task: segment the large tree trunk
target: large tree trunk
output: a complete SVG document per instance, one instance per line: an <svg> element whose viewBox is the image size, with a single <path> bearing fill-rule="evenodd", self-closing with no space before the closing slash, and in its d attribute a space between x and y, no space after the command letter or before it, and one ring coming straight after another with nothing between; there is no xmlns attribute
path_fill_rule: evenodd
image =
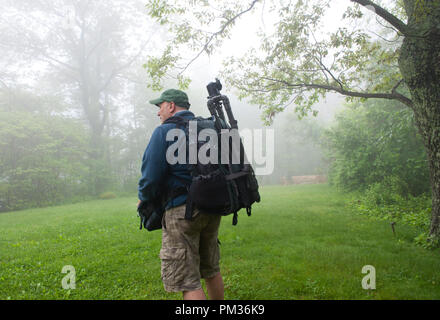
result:
<svg viewBox="0 0 440 320"><path fill-rule="evenodd" d="M100 102L95 100L84 106L87 111L88 120L91 130L91 151L90 155L92 160L91 165L90 172L92 180L91 189L91 194L98 195L106 190L109 186L111 173L110 170L110 163L108 157L108 141L104 136L104 129L108 123L108 112L105 106L103 106Z"/></svg>
<svg viewBox="0 0 440 320"><path fill-rule="evenodd" d="M110 165L106 160L106 156L108 149L108 141L105 141L103 134L105 128L108 124L108 109L99 101L100 93L95 90L88 77L85 70L82 74L82 81L80 89L82 106L85 116L90 128L90 175L89 192L94 195L98 195L106 190L109 180L110 174L109 169Z"/></svg>
<svg viewBox="0 0 440 320"><path fill-rule="evenodd" d="M440 104L439 100L440 87L437 83L437 86L431 85L431 88L423 90L419 87L417 99L415 93L413 96L415 103L414 109L416 122L424 142L427 154L430 172L432 195L432 213L431 220L430 235L438 240L440 239Z"/></svg>
<svg viewBox="0 0 440 320"><path fill-rule="evenodd" d="M419 131L422 136L427 153L429 163L432 191L432 213L430 235L434 241L440 239L440 24L440 4L435 1L415 1L405 0L405 6L409 17L408 27L402 47L399 62L400 69L405 81L409 88L412 96L414 114Z"/></svg>

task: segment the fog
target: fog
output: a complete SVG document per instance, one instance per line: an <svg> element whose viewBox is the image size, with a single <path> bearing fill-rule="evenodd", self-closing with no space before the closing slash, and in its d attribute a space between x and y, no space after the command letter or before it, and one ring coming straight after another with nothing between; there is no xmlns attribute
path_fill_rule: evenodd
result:
<svg viewBox="0 0 440 320"><path fill-rule="evenodd" d="M142 156L152 132L159 123L157 108L147 103L151 99L161 95L147 86L149 76L143 66L150 57L158 54L168 38L165 28L153 22L147 14L144 1L97 1L65 0L53 1L1 0L3 10L0 22L0 122L0 212L32 206L42 206L94 197L107 192L136 194ZM331 94L313 108L319 111L317 118L311 116L299 121L292 106L287 106L284 112L277 115L273 124L264 127L259 107L237 99L235 89L224 85L222 93L228 95L240 129L274 130L274 141L265 141L263 153L273 159L273 170L258 177L261 184L278 184L293 175L325 175L327 166L317 137L308 136L307 130L298 130L310 126L320 128L320 132L330 125L335 113L344 103L341 97ZM191 110L197 115L208 117L206 85L221 74L223 60L232 55L240 56L257 41L256 28L248 27L259 25L269 32L273 26L274 17L259 10L238 21L233 37L211 56L201 55L188 69L186 74L192 81L187 91L192 106ZM164 88L177 87L176 79L167 78ZM32 194L25 205L21 199L23 194ZM269 155L267 147L274 145L274 155ZM188 51L188 58L194 53Z"/></svg>

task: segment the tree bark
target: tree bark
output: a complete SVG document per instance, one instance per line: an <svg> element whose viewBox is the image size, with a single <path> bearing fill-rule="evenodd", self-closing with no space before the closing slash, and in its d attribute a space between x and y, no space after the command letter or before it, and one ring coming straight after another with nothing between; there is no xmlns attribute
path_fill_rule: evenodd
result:
<svg viewBox="0 0 440 320"><path fill-rule="evenodd" d="M408 26L401 50L399 61L399 66L405 81L409 88L414 103L413 107L416 123L425 145L429 164L432 192L432 211L430 233L431 240L440 240L440 234L440 24L440 6L438 2L430 1L411 1L407 0L404 4L408 6L407 11L411 13L408 20Z"/></svg>

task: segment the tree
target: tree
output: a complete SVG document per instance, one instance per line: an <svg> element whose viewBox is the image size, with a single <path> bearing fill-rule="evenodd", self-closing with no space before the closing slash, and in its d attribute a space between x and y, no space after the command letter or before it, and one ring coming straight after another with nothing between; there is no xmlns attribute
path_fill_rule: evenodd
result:
<svg viewBox="0 0 440 320"><path fill-rule="evenodd" d="M402 0L394 2L388 9L378 1L360 0L347 0L347 9L343 17L353 24L339 28L325 37L317 33L322 26L322 20L332 1L280 1L270 3L270 9L277 14L278 19L274 33L267 35L263 33L259 50L253 49L242 58L231 57L228 61L225 75L231 84L238 88L241 98L247 98L265 109L265 118L269 123L275 115L291 104L295 104L298 112L304 114L310 112L314 103L331 91L351 98L371 99L378 98L398 101L413 111L417 128L423 140L429 164L432 195L432 215L429 240L437 241L440 237L440 115L439 107L440 95L440 2L428 0ZM224 38L230 36L233 24L239 17L255 8L258 0L234 5L226 1L220 8L211 8L208 1L200 0L170 5L170 0L151 0L149 4L150 14L163 23L169 23L177 37L171 41L175 45L183 44L199 50L196 57L204 51L209 54ZM175 23L172 14L189 15L189 10L198 23L192 22L188 19ZM367 16L376 17L377 22L373 37L366 26ZM167 70L172 62L179 61L179 55L173 56L168 50L162 58L168 61ZM180 77L189 65L187 63L178 73ZM203 29L208 26L218 27L215 31ZM263 1L263 8L268 4Z"/></svg>
<svg viewBox="0 0 440 320"><path fill-rule="evenodd" d="M0 107L0 212L35 207L47 206L62 203L76 198L83 197L86 193L89 182L89 174L86 161L88 149L87 140L84 134L84 126L77 121L57 116L52 116L22 111L4 111Z"/></svg>
<svg viewBox="0 0 440 320"><path fill-rule="evenodd" d="M117 0L109 1L63 0L50 1L44 0L7 0L0 22L3 37L0 41L0 49L9 59L5 67L8 75L14 74L16 83L21 78L29 76L29 70L34 73L39 86L37 90L41 91L44 75L49 75L51 83L48 87L51 92L60 96L70 105L70 109L86 121L89 129L90 143L91 173L94 177L91 187L91 193L98 194L104 190L109 181L110 171L108 140L111 131L110 124L111 114L116 112L118 104L128 84L127 71L136 61L141 65L141 56L149 42L148 36L155 33L136 33L140 26L145 27L146 21L142 1L125 1ZM44 69L38 75L35 66L39 69ZM136 35L138 42L131 41Z"/></svg>

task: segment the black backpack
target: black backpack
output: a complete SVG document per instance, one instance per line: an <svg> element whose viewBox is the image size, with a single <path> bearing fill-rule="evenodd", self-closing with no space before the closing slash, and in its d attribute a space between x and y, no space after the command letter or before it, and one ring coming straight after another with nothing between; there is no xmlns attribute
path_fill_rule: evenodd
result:
<svg viewBox="0 0 440 320"><path fill-rule="evenodd" d="M213 117L207 118L198 117L190 119L197 122L197 138L203 129L213 129L217 134L217 139L219 150L217 163L210 163L204 164L199 161L195 164L188 164L192 179L191 185L187 185L187 198L185 218L191 220L193 211L196 207L206 213L224 215L234 214L233 225L237 225L238 211L244 208L250 217L252 204L256 202L260 202L260 196L258 190L258 183L255 176L254 171L250 164L244 163L246 159L242 142L240 138L240 154L239 163L233 163L232 148L231 142L229 145L229 158L227 162L221 159L222 150L221 139L221 134L229 134L232 130L224 121L220 121L222 130L220 132ZM185 131L188 152L189 148L189 120L178 116L173 116L163 123L175 123L177 127ZM211 141L197 141L197 155L202 147Z"/></svg>

